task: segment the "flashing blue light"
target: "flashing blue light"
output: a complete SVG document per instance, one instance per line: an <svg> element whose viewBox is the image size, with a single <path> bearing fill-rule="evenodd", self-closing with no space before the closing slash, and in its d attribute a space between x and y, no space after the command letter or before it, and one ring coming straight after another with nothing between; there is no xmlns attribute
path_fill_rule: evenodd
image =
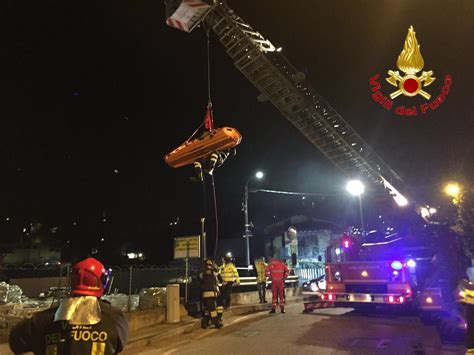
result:
<svg viewBox="0 0 474 355"><path fill-rule="evenodd" d="M403 264L400 261L396 260L397 261L393 261L391 264L392 269L397 270L401 270L403 268Z"/></svg>
<svg viewBox="0 0 474 355"><path fill-rule="evenodd" d="M412 268L416 267L416 263L415 260L411 259L410 258L407 262L407 266Z"/></svg>

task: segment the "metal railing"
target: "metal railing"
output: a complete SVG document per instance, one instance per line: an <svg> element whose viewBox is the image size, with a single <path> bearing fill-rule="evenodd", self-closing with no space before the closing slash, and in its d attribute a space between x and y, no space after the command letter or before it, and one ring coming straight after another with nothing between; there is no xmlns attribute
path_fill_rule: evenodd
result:
<svg viewBox="0 0 474 355"><path fill-rule="evenodd" d="M246 286L257 285L257 279L254 275L253 277L240 277L241 282L239 283L241 284L236 287L241 286ZM287 285L293 287L297 287L298 285L299 280L298 276L290 276L285 279L285 285ZM267 280L266 283L268 285L272 284L271 280Z"/></svg>
<svg viewBox="0 0 474 355"><path fill-rule="evenodd" d="M325 268L323 267L316 267L314 268L299 268L295 269L295 272L302 282L310 280L315 279L324 275L325 275Z"/></svg>

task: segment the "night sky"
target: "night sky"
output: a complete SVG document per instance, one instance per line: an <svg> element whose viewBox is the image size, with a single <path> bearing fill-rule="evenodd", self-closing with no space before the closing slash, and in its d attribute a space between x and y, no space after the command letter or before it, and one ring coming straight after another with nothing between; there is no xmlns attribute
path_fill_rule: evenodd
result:
<svg viewBox="0 0 474 355"><path fill-rule="evenodd" d="M160 250L159 258L167 257L173 236L199 232L198 221L203 209L201 185L188 181L193 172L191 166L173 170L164 163L163 156L186 140L202 122L207 104L207 67L205 34L201 27L189 35L166 26L163 1L12 1L7 1L6 41L2 42L2 96L0 154L3 163L0 178L0 229L3 240L17 240L24 226L38 222L46 228L58 227L57 238L85 248L101 244L104 248L115 249L125 242L141 242ZM356 130L392 168L402 176L408 187L428 199L438 199L440 183L449 178L473 179L474 85L474 4L471 0L435 1L344 1L272 0L246 1L228 0L230 7L284 53L295 66L304 72L314 87ZM267 174L262 182L251 181L251 187L344 195L344 177L269 103L257 102L258 92L233 65L222 47L211 34L211 84L216 126L233 126L242 133L243 138L236 155L215 172L215 178L221 238L242 236L243 222L241 207L244 182L259 168ZM383 90L387 94L395 90L383 80L389 68L394 70L410 24L414 26L425 62L424 70L433 70L437 80L425 90L435 96L440 92L444 75L453 75L452 91L438 110L419 117L400 117L376 104L371 97L369 78L379 72ZM310 209L315 216L331 207L338 222L345 223L347 206L357 206L346 196L300 199L258 193L250 196L250 216L257 228ZM400 97L394 101L401 104L421 104L425 99ZM178 225L168 226L179 218Z"/></svg>

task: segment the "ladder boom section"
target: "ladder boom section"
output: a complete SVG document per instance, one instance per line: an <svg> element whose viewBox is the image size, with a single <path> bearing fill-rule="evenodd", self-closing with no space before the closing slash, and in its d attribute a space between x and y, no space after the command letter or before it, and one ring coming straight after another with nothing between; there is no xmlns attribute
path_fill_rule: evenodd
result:
<svg viewBox="0 0 474 355"><path fill-rule="evenodd" d="M213 30L238 69L261 93L258 98L261 101L269 100L290 122L348 177L357 177L370 181L376 186L382 186L388 189L396 200L396 195L402 196L394 186L402 184L401 178L384 162L330 104L312 88L303 73L299 72L277 48L238 16L224 3L220 3L205 19Z"/></svg>

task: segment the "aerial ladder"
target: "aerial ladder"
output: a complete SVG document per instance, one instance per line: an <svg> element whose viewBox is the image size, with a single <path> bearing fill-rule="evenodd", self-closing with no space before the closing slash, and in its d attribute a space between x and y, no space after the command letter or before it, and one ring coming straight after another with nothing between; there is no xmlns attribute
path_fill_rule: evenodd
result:
<svg viewBox="0 0 474 355"><path fill-rule="evenodd" d="M315 91L303 73L295 68L283 54L281 48L274 45L234 12L225 1L207 0L165 0L166 10L166 23L170 26L189 33L201 24L206 28L213 31L239 71L259 90L258 100L262 102L269 101L314 145L347 177L361 179L370 184L374 191L387 191L399 206L411 205L419 214L426 205L416 202L412 197L408 199L407 189L399 175L384 161L334 108L319 94ZM424 216L421 212L421 217L430 224L430 216Z"/></svg>
<svg viewBox="0 0 474 355"><path fill-rule="evenodd" d="M275 46L236 14L224 1L202 0L165 0L168 25L189 33L201 23L213 31L238 69L260 92L258 100L262 102L269 101L313 144L347 177L361 179L367 182L376 190L386 190L399 206L405 206L412 202L399 189L403 188L403 182L399 175L383 161L341 115L319 94L315 91L303 73L295 68L283 54L280 48Z"/></svg>

